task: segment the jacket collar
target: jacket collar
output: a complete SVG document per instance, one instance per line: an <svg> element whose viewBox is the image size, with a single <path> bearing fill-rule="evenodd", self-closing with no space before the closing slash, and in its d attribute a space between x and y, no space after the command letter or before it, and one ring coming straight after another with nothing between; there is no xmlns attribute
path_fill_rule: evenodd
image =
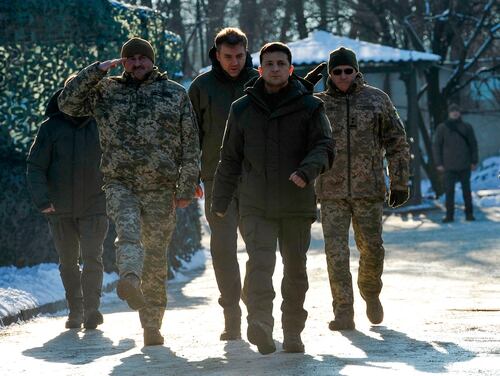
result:
<svg viewBox="0 0 500 376"><path fill-rule="evenodd" d="M282 100L278 104L276 108L272 111L266 102L266 93L262 77L255 78L246 84L245 92L256 104L267 112L271 114L271 118L281 116L293 112L301 110L303 106L297 104L297 100L307 95L312 95L313 91L313 85L307 81L296 75L292 74L289 79L289 87L286 91Z"/></svg>

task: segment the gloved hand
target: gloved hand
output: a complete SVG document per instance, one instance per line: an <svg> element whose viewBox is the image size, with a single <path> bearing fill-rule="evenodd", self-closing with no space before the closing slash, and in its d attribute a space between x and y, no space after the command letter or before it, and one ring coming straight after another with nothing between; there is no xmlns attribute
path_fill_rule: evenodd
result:
<svg viewBox="0 0 500 376"><path fill-rule="evenodd" d="M311 71L307 73L307 75L303 78L312 84L315 85L320 81L323 76L321 73L327 64L326 62L322 62L316 67Z"/></svg>
<svg viewBox="0 0 500 376"><path fill-rule="evenodd" d="M389 196L389 203L388 203L391 208L395 208L399 207L408 201L409 197L409 189L405 190L391 190Z"/></svg>

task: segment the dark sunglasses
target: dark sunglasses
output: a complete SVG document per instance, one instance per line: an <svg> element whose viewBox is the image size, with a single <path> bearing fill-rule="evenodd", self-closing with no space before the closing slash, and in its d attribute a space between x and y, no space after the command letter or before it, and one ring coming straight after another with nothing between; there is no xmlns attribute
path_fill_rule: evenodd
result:
<svg viewBox="0 0 500 376"><path fill-rule="evenodd" d="M342 72L347 75L351 75L354 71L354 69L352 68L347 68L343 69L337 68L332 70L332 74L336 76L340 76L342 73Z"/></svg>

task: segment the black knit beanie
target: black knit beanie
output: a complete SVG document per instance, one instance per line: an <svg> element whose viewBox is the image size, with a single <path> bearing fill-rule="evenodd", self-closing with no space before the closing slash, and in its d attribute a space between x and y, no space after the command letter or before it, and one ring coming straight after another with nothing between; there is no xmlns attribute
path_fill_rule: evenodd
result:
<svg viewBox="0 0 500 376"><path fill-rule="evenodd" d="M155 60L155 54L152 45L148 41L137 37L133 37L135 38L130 39L122 46L121 53L121 57L124 58L132 57L137 54L142 55L148 57L154 64Z"/></svg>
<svg viewBox="0 0 500 376"><path fill-rule="evenodd" d="M328 72L329 72L336 67L342 65L348 65L353 67L357 71L359 71L359 67L355 52L353 50L341 47L330 53L328 65Z"/></svg>

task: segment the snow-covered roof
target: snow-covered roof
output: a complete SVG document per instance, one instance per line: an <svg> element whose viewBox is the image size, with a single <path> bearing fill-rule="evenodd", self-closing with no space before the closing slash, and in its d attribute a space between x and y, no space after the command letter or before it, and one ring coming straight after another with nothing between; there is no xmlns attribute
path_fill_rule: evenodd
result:
<svg viewBox="0 0 500 376"><path fill-rule="evenodd" d="M440 56L434 54L410 50L405 50L379 44L362 41L344 37L337 36L325 31L313 31L307 38L293 42L287 44L292 52L292 62L296 65L301 65L318 64L328 60L331 51L341 46L354 50L357 56L359 62L370 63L383 63L412 62L423 61L432 62L440 60ZM252 56L254 66L258 66L259 60L259 52L254 52Z"/></svg>

